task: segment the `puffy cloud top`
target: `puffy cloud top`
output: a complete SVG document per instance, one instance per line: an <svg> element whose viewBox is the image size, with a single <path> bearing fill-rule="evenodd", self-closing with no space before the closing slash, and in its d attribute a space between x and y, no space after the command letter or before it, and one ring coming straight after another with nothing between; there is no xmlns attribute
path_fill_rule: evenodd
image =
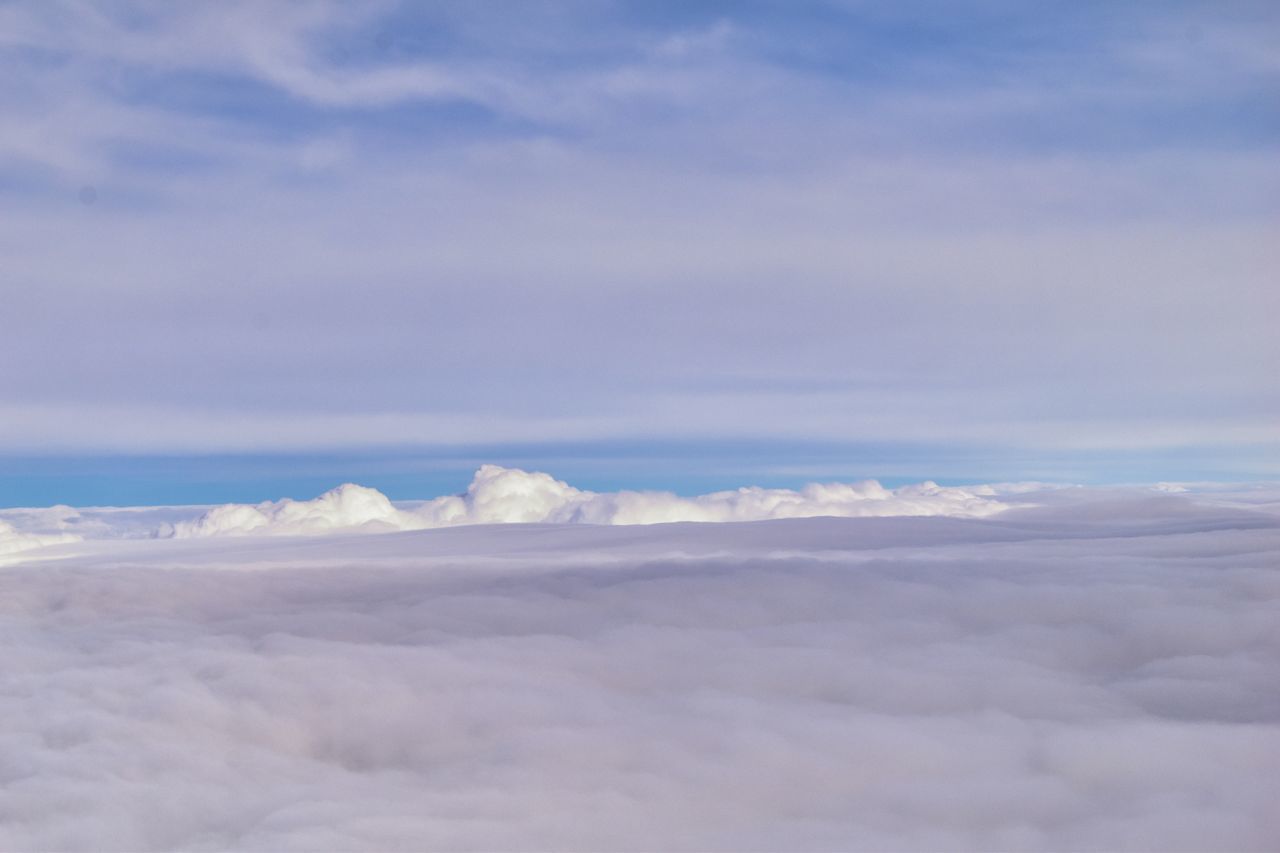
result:
<svg viewBox="0 0 1280 853"><path fill-rule="evenodd" d="M386 496L374 489L348 483L331 490L312 500L298 501L287 499L255 505L228 504L215 507L193 521L179 522L173 526L173 535L180 538L233 534L315 534L341 530L358 530L379 531L420 528L424 526L415 515L396 509Z"/></svg>
<svg viewBox="0 0 1280 853"><path fill-rule="evenodd" d="M749 487L686 498L667 492L622 491L606 494L579 489L544 473L483 464L464 494L437 498L412 509L401 509L376 490L347 483L310 501L283 500L255 505L229 504L213 508L196 520L175 524L174 535L181 538L220 535L316 534L325 532L408 530L468 524L505 523L580 523L608 525L761 520L798 517L933 516L983 517L1009 508L992 487L945 487L929 482L890 490L873 480L851 483L810 484L798 490Z"/></svg>
<svg viewBox="0 0 1280 853"><path fill-rule="evenodd" d="M593 520L603 524L608 521L584 518L579 511L583 506L603 496L577 489L542 472L531 472L494 465L481 465L466 492L461 495L441 497L427 503L419 511L425 526L442 526L456 524L501 523L571 522Z"/></svg>
<svg viewBox="0 0 1280 853"><path fill-rule="evenodd" d="M26 551L51 545L62 544L78 541L82 538L74 534L52 533L53 534L24 532L19 530L5 520L0 520L0 556Z"/></svg>

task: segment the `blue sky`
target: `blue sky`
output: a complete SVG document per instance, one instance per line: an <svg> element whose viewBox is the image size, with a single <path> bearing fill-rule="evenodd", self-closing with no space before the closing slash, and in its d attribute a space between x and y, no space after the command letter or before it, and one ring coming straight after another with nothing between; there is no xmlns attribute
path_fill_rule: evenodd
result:
<svg viewBox="0 0 1280 853"><path fill-rule="evenodd" d="M138 503L302 496L343 479L363 479L406 498L462 487L471 461L516 461L597 487L644 486L691 490L753 482L787 485L814 479L1275 479L1279 474L1277 207L1280 203L1280 14L1271 3L150 3L2 3L0 11L0 503Z"/></svg>

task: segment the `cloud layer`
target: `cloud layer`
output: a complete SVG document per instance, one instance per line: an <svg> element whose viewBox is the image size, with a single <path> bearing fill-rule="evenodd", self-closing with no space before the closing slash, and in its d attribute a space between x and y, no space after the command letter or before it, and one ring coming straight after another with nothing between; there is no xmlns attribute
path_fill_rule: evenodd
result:
<svg viewBox="0 0 1280 853"><path fill-rule="evenodd" d="M0 519L0 556L58 544L63 544L80 540L78 535L71 534L45 534L25 532L18 529L5 520Z"/></svg>
<svg viewBox="0 0 1280 853"><path fill-rule="evenodd" d="M173 535L179 538L225 535L293 535L360 530L364 531L409 530L468 524L513 523L649 524L684 521L713 522L828 516L930 516L981 517L997 513L1009 507L990 486L943 487L931 482L889 490L872 480L855 483L810 484L798 491L749 487L686 498L667 492L626 491L602 493L580 490L547 474L483 464L464 494L437 498L410 508L398 508L378 491L348 483L305 502L289 499L255 505L231 504L215 507L196 519L173 525Z"/></svg>
<svg viewBox="0 0 1280 853"><path fill-rule="evenodd" d="M1111 498L1058 508L1016 509L990 519L925 518L797 519L729 525L460 527L392 536L92 543L72 559L0 571L6 678L0 680L0 849L307 849L1272 850L1280 843L1275 769L1280 763L1280 525L1274 517L1230 508L1202 509L1180 495Z"/></svg>
<svg viewBox="0 0 1280 853"><path fill-rule="evenodd" d="M1106 4L998 12L981 0L946 4L677 4L576 2L524 5L314 2L286 10L253 3L49 2L0 8L0 243L8 282L0 363L0 444L27 452L233 453L612 442L763 440L897 442L1007 449L1021 459L1061 449L1176 448L1183 459L1218 460L1208 474L1187 461L1151 476L1224 478L1275 470L1277 265L1276 44L1280 18L1275 4ZM961 477L992 476L976 461Z"/></svg>

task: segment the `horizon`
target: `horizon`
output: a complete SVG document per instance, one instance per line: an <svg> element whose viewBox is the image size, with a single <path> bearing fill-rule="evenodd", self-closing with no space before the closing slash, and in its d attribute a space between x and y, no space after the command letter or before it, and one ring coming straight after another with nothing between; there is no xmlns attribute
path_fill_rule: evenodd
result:
<svg viewBox="0 0 1280 853"><path fill-rule="evenodd" d="M397 453L192 455L0 457L0 508L193 506L311 498L345 482L376 489L396 501L414 501L463 492L478 466L486 464L543 472L590 491L657 491L689 496L744 487L796 489L811 483L876 481L891 489L928 481L947 486L1034 482L1052 486L1135 487L1162 483L1264 485L1280 482L1280 476L1260 476L1255 468L1226 460L1216 465L1171 465L1160 455L1114 454L1106 476L1097 475L1098 456L1043 458L1029 464L1010 452L1004 460L992 449L987 456L957 454L954 448L901 447L790 449L779 465L750 444L733 454L710 454L695 446L645 447L642 453L593 455L579 447L498 452L488 456L465 447L444 449L431 455L419 449ZM1188 476L1163 476L1171 469Z"/></svg>

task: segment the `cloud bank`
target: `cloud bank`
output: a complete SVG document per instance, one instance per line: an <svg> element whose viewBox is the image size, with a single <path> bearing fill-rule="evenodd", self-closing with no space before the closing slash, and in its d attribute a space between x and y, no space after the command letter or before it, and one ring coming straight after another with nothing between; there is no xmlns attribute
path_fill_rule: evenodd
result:
<svg viewBox="0 0 1280 853"><path fill-rule="evenodd" d="M991 486L945 487L929 482L889 490L874 480L851 483L810 484L798 490L749 487L686 498L667 492L622 491L606 494L577 489L545 473L483 464L464 494L437 498L410 509L400 508L376 490L348 483L309 501L287 499L255 505L229 504L213 508L199 518L174 524L172 536L183 538L224 535L294 535L333 532L407 530L471 524L508 523L578 523L612 525L649 524L686 521L707 522L744 521L821 516L855 517L878 516L929 516L984 517L1008 508Z"/></svg>
<svg viewBox="0 0 1280 853"><path fill-rule="evenodd" d="M392 536L94 543L73 559L0 571L6 678L0 679L0 849L1017 850L1274 850L1280 843L1276 773L1280 760L1280 526L1274 517L1167 496L1109 500L1094 513L1054 507L1014 510L993 518L796 519L726 525L458 527Z"/></svg>
<svg viewBox="0 0 1280 853"><path fill-rule="evenodd" d="M180 538L219 535L319 534L328 532L357 530L376 531L418 529L425 526L417 516L398 510L386 496L376 490L352 484L344 484L312 500L300 501L289 499L255 505L227 504L215 507L193 521L180 522L173 526L173 535Z"/></svg>
<svg viewBox="0 0 1280 853"><path fill-rule="evenodd" d="M26 551L53 545L79 541L80 537L73 534L48 534L25 532L6 521L0 518L0 556Z"/></svg>

